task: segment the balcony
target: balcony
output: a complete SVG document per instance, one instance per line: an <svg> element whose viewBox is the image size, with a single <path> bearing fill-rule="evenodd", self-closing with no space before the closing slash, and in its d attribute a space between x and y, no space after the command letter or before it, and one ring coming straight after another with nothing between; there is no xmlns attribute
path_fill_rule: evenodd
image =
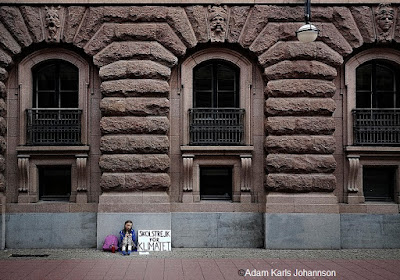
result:
<svg viewBox="0 0 400 280"><path fill-rule="evenodd" d="M81 120L82 110L78 109L66 109L62 108L54 109L44 109L26 109L27 127L27 145L81 145Z"/></svg>
<svg viewBox="0 0 400 280"><path fill-rule="evenodd" d="M190 135L190 145L212 145L216 146L221 145L227 146L244 145L244 116L245 110L237 108L193 108L189 110L189 117L190 127L189 131Z"/></svg>
<svg viewBox="0 0 400 280"><path fill-rule="evenodd" d="M354 145L365 146L400 146L400 109L356 109L352 110L353 118Z"/></svg>

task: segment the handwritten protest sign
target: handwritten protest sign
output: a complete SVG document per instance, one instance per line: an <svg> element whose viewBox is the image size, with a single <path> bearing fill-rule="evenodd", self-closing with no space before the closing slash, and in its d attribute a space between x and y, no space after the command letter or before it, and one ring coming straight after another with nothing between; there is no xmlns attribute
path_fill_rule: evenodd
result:
<svg viewBox="0 0 400 280"><path fill-rule="evenodd" d="M171 230L138 230L138 243L137 248L139 252L160 251L171 251Z"/></svg>

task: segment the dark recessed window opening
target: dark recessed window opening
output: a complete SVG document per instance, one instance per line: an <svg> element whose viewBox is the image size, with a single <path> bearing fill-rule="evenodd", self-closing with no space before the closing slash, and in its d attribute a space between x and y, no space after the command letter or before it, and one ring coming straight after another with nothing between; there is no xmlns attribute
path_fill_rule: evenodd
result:
<svg viewBox="0 0 400 280"><path fill-rule="evenodd" d="M202 200L232 200L232 167L200 167L200 195Z"/></svg>
<svg viewBox="0 0 400 280"><path fill-rule="evenodd" d="M79 72L77 67L65 61L59 60L50 60L38 65L33 68L33 79L34 83L33 102L33 108L78 108L78 74Z"/></svg>
<svg viewBox="0 0 400 280"><path fill-rule="evenodd" d="M194 93L193 108L239 108L239 67L228 62L217 60L213 60L205 63L201 64L194 69L193 76L194 78L193 83Z"/></svg>
<svg viewBox="0 0 400 280"><path fill-rule="evenodd" d="M26 110L27 136L27 145L81 145L81 119L82 111L79 107L79 71L77 67L68 62L60 60L50 60L37 65L32 69L33 83L33 97L32 108Z"/></svg>
<svg viewBox="0 0 400 280"><path fill-rule="evenodd" d="M51 201L57 200L64 201L69 201L71 190L71 166L39 166L39 196L40 200Z"/></svg>
<svg viewBox="0 0 400 280"><path fill-rule="evenodd" d="M356 108L400 108L400 101L397 95L398 82L398 67L395 66L387 62L378 60L374 60L365 64L364 64L357 68L356 73Z"/></svg>
<svg viewBox="0 0 400 280"><path fill-rule="evenodd" d="M366 145L395 146L400 145L400 120L399 116L400 112L400 100L398 92L400 79L399 78L400 69L398 65L382 60L372 60L358 67L356 71L356 108L352 110L353 118L354 145Z"/></svg>
<svg viewBox="0 0 400 280"><path fill-rule="evenodd" d="M366 201L394 201L394 192L396 181L395 179L396 169L395 167L363 167L363 186L364 196Z"/></svg>
<svg viewBox="0 0 400 280"><path fill-rule="evenodd" d="M193 71L193 108L189 109L190 129L190 145L244 145L244 109L239 108L239 68L235 65L229 62L220 60L212 60L199 64Z"/></svg>

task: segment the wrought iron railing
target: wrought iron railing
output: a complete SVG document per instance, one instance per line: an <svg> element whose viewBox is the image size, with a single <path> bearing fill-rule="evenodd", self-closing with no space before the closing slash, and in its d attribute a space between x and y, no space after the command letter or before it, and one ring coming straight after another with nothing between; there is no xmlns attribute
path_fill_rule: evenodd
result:
<svg viewBox="0 0 400 280"><path fill-rule="evenodd" d="M81 118L82 110L78 109L66 109L62 108L56 109L39 109L26 109L27 127L27 145L81 145Z"/></svg>
<svg viewBox="0 0 400 280"><path fill-rule="evenodd" d="M354 145L394 146L400 146L400 109L353 109L353 118Z"/></svg>
<svg viewBox="0 0 400 280"><path fill-rule="evenodd" d="M189 109L190 129L190 145L244 145L244 109L234 108L194 108Z"/></svg>

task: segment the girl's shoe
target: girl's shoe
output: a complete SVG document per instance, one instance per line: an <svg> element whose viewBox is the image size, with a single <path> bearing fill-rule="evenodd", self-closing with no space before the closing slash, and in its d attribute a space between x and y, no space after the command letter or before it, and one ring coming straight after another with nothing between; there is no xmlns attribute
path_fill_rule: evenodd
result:
<svg viewBox="0 0 400 280"><path fill-rule="evenodd" d="M125 255L126 255L126 251L122 251L122 254Z"/></svg>
<svg viewBox="0 0 400 280"><path fill-rule="evenodd" d="M131 253L131 251L129 249L127 253L129 256Z"/></svg>

